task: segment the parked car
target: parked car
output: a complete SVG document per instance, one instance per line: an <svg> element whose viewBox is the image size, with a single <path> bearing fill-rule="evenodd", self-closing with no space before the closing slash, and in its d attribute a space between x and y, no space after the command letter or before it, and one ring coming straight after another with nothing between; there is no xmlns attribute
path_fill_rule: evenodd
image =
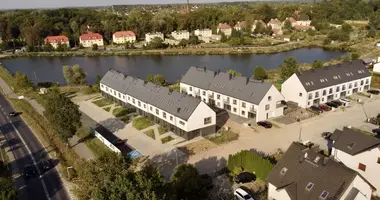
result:
<svg viewBox="0 0 380 200"><path fill-rule="evenodd" d="M208 190L209 190L213 188L213 184L212 177L210 175L206 174L202 174L201 176L200 174L200 177L202 181L202 183L205 189L206 188Z"/></svg>
<svg viewBox="0 0 380 200"><path fill-rule="evenodd" d="M318 105L320 106L318 107L324 111L330 111L331 109L331 107L327 105L324 104L320 104L322 105Z"/></svg>
<svg viewBox="0 0 380 200"><path fill-rule="evenodd" d="M344 106L348 106L350 104L350 100L344 98L340 98L339 100Z"/></svg>
<svg viewBox="0 0 380 200"><path fill-rule="evenodd" d="M340 106L335 103L331 102L330 102L328 102L325 104L331 107L337 108Z"/></svg>
<svg viewBox="0 0 380 200"><path fill-rule="evenodd" d="M17 116L17 112L9 112L9 116L13 116L11 117L16 116Z"/></svg>
<svg viewBox="0 0 380 200"><path fill-rule="evenodd" d="M45 172L51 169L53 166L52 160L48 159L49 160L43 160L41 161L37 164L39 168L40 168L42 172Z"/></svg>
<svg viewBox="0 0 380 200"><path fill-rule="evenodd" d="M380 91L378 90L370 89L372 90L367 90L367 93L377 95L380 93Z"/></svg>
<svg viewBox="0 0 380 200"><path fill-rule="evenodd" d="M343 104L341 101L337 100L333 100L332 103L334 103L338 105L338 106L342 106Z"/></svg>
<svg viewBox="0 0 380 200"><path fill-rule="evenodd" d="M33 165L27 165L24 167L23 174L24 178L27 179L32 178L38 176L38 173L36 167Z"/></svg>
<svg viewBox="0 0 380 200"><path fill-rule="evenodd" d="M266 128L272 128L272 124L270 122L266 121L260 121L256 123L258 124L256 125L262 126Z"/></svg>
<svg viewBox="0 0 380 200"><path fill-rule="evenodd" d="M323 110L317 106L314 105L310 107L310 109L318 113L323 113Z"/></svg>
<svg viewBox="0 0 380 200"><path fill-rule="evenodd" d="M252 173L248 172L243 172L239 174L235 177L234 181L237 183L246 183L251 182L256 180L256 175Z"/></svg>
<svg viewBox="0 0 380 200"><path fill-rule="evenodd" d="M252 196L247 193L246 191L241 188L237 188L234 192L234 196L238 198L236 199L243 200L254 200Z"/></svg>
<svg viewBox="0 0 380 200"><path fill-rule="evenodd" d="M372 132L375 134L380 135L380 128L375 128L377 129L373 129Z"/></svg>

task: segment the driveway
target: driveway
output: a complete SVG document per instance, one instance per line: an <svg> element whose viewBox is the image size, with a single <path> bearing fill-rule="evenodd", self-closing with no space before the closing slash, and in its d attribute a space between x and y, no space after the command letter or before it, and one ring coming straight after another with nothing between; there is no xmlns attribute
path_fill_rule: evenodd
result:
<svg viewBox="0 0 380 200"><path fill-rule="evenodd" d="M240 136L238 140L225 145L219 146L202 153L193 156L189 158L188 162L199 166L199 163L205 163L204 160L212 160L219 165L218 166L208 167L199 167L201 173L209 173L216 168L220 168L225 166L223 161L228 159L228 155L238 152L244 149L256 149L269 154L276 152L279 148L285 151L293 141L298 141L300 138L302 142L308 140L316 144L320 145L320 148L327 149L327 141L321 138L320 135L323 132L328 131L332 132L336 129L341 129L345 126L364 127L368 130L372 127L366 123L365 124L366 116L365 111L368 116L376 116L380 111L380 99L375 99L368 102L362 106L361 104L355 104L351 107L344 110L338 109L333 112L324 113L318 116L296 123L285 125L280 128L264 129L259 132L255 132L251 129L240 129ZM221 162L217 162L217 160L221 160Z"/></svg>

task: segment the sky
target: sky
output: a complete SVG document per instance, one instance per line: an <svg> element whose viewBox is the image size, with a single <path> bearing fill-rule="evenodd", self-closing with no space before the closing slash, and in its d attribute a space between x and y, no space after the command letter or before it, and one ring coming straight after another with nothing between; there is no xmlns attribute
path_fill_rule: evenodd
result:
<svg viewBox="0 0 380 200"><path fill-rule="evenodd" d="M71 7L88 7L99 6L116 5L139 4L161 4L182 3L186 3L186 0L0 0L0 9L15 9L38 8L48 8ZM190 3L209 3L213 2L232 1L243 1L241 0L190 0Z"/></svg>

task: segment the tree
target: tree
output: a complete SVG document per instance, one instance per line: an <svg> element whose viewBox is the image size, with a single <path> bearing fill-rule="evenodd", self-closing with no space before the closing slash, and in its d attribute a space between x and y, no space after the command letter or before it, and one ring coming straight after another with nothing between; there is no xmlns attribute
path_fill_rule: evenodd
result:
<svg viewBox="0 0 380 200"><path fill-rule="evenodd" d="M257 66L254 70L254 79L259 80L264 80L268 78L268 75L264 67L260 66Z"/></svg>
<svg viewBox="0 0 380 200"><path fill-rule="evenodd" d="M379 8L376 12L371 15L369 22L369 27L373 27L378 30L380 29L380 10Z"/></svg>
<svg viewBox="0 0 380 200"><path fill-rule="evenodd" d="M66 81L69 85L80 85L86 83L86 80L87 76L83 69L78 65L74 65L72 66L63 66L63 74Z"/></svg>
<svg viewBox="0 0 380 200"><path fill-rule="evenodd" d="M157 85L164 86L168 85L167 84L167 82L164 76L160 74L152 75L151 74L147 76L146 81L151 82Z"/></svg>
<svg viewBox="0 0 380 200"><path fill-rule="evenodd" d="M347 23L343 23L342 26L342 31L347 32L345 33L350 33L354 30L353 29L351 25Z"/></svg>
<svg viewBox="0 0 380 200"><path fill-rule="evenodd" d="M197 36L193 35L191 35L189 39L189 43L192 45L196 45L200 43L200 42Z"/></svg>
<svg viewBox="0 0 380 200"><path fill-rule="evenodd" d="M368 32L367 37L375 38L376 36L376 29L374 27L370 27L369 31Z"/></svg>
<svg viewBox="0 0 380 200"><path fill-rule="evenodd" d="M281 77L284 80L288 79L290 76L297 72L299 72L299 67L295 58L291 57L287 59L286 59L283 64L281 64L279 68Z"/></svg>
<svg viewBox="0 0 380 200"><path fill-rule="evenodd" d="M293 29L292 22L291 24L290 20L286 19L288 20L285 20L284 25L284 29L286 29L288 31L292 31Z"/></svg>
<svg viewBox="0 0 380 200"><path fill-rule="evenodd" d="M229 69L228 68L227 73L233 76L241 76L241 73L240 73L233 69Z"/></svg>
<svg viewBox="0 0 380 200"><path fill-rule="evenodd" d="M205 199L207 196L207 192L202 183L202 179L200 178L198 170L192 165L190 164L181 164L175 168L174 172L170 178L169 182L174 192L176 199L190 200L195 199Z"/></svg>
<svg viewBox="0 0 380 200"><path fill-rule="evenodd" d="M164 42L161 38L157 37L153 38L149 44L146 46L150 49L163 49L168 47L168 45L163 43Z"/></svg>
<svg viewBox="0 0 380 200"><path fill-rule="evenodd" d="M228 39L226 35L222 32L220 33L221 37L220 41L223 42L227 42Z"/></svg>
<svg viewBox="0 0 380 200"><path fill-rule="evenodd" d="M189 44L188 40L184 39L183 39L179 42L178 46L185 47Z"/></svg>
<svg viewBox="0 0 380 200"><path fill-rule="evenodd" d="M26 75L20 72L16 72L14 76L15 82L15 86L17 90L21 89L25 89L33 86L32 82L30 81Z"/></svg>
<svg viewBox="0 0 380 200"><path fill-rule="evenodd" d="M77 130L81 125L81 114L79 110L79 106L75 104L65 95L60 93L58 89L54 88L49 90L49 91L44 97L43 103L45 110L44 115L51 124L58 134L58 136L62 141L66 142L75 134Z"/></svg>
<svg viewBox="0 0 380 200"><path fill-rule="evenodd" d="M360 58L360 54L356 52L353 52L351 55L351 60L356 60Z"/></svg>
<svg viewBox="0 0 380 200"><path fill-rule="evenodd" d="M0 177L0 200L16 200L17 198L17 194L16 190L13 185L11 180L6 178Z"/></svg>
<svg viewBox="0 0 380 200"><path fill-rule="evenodd" d="M322 68L324 64L321 60L315 60L314 62L313 60L312 67L313 69Z"/></svg>
<svg viewBox="0 0 380 200"><path fill-rule="evenodd" d="M96 76L96 80L92 87L93 87L95 91L100 92L100 84L101 78L99 74Z"/></svg>
<svg viewBox="0 0 380 200"><path fill-rule="evenodd" d="M97 44L93 44L92 46L92 50L95 51L99 50L98 49L98 45Z"/></svg>

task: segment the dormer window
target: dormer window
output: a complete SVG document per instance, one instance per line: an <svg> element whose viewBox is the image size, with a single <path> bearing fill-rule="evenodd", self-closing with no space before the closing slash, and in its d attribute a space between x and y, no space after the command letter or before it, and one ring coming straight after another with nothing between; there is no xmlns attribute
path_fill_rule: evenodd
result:
<svg viewBox="0 0 380 200"><path fill-rule="evenodd" d="M318 163L318 162L320 159L320 157L318 156L314 159L314 163Z"/></svg>
<svg viewBox="0 0 380 200"><path fill-rule="evenodd" d="M307 191L311 191L312 187L313 189L314 183L310 182L309 182L305 188Z"/></svg>
<svg viewBox="0 0 380 200"><path fill-rule="evenodd" d="M320 199L324 199L322 200L326 199L329 194L330 193L324 190L321 194L320 197Z"/></svg>
<svg viewBox="0 0 380 200"><path fill-rule="evenodd" d="M285 175L288 169L286 167L282 168L282 169L280 173L281 175Z"/></svg>
<svg viewBox="0 0 380 200"><path fill-rule="evenodd" d="M353 143L348 144L348 148L351 149L355 146L355 145L354 141Z"/></svg>

